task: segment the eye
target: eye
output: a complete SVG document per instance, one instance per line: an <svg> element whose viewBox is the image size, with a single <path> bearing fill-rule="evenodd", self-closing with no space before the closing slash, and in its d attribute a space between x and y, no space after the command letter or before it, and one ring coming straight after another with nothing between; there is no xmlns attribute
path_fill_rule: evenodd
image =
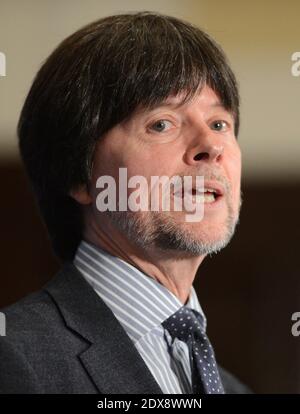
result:
<svg viewBox="0 0 300 414"><path fill-rule="evenodd" d="M211 129L215 130L216 131L224 131L228 129L228 123L226 121L222 120L217 120L210 124Z"/></svg>
<svg viewBox="0 0 300 414"><path fill-rule="evenodd" d="M150 126L150 129L155 130L157 132L164 132L168 126L171 127L172 125L172 123L171 122L167 120L162 119L157 121Z"/></svg>

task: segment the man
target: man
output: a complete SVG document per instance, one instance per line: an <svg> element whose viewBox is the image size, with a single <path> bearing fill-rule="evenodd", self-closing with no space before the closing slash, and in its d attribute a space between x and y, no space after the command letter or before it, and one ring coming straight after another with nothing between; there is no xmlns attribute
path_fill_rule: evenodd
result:
<svg viewBox="0 0 300 414"><path fill-rule="evenodd" d="M172 17L146 12L107 17L89 25L69 37L51 54L38 73L23 107L18 129L21 153L56 253L63 263L61 271L41 290L4 310L7 320L7 336L0 339L0 391L12 393L245 393L247 389L217 364L211 345L205 333L206 320L192 285L198 268L206 256L225 247L231 238L238 220L240 205L241 154L237 140L239 121L239 98L235 78L222 51L208 35L189 24ZM162 204L166 194L163 184L158 191L158 209L150 209L151 185L139 195L147 209L129 209L120 194L116 194L116 208L104 209L99 196L104 189L98 178L110 176L108 198L112 189L124 189L119 172L126 171L128 178L141 177L149 185L152 177L192 177L192 187L189 192L185 187L171 193L172 200L188 200L203 207L199 220L186 221L187 208L163 210ZM128 186L127 202L133 194L134 186ZM198 186L197 177L204 177L204 186Z"/></svg>

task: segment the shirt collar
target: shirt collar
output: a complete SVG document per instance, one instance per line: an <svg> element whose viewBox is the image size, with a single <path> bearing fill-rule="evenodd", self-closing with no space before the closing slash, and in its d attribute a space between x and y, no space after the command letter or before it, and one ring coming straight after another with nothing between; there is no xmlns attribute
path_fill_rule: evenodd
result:
<svg viewBox="0 0 300 414"><path fill-rule="evenodd" d="M157 281L122 259L112 255L105 251L83 240L77 250L74 260L74 264L92 286L97 293L111 310L134 342L139 340L143 336L159 325L179 309L183 306L179 299L171 292ZM205 327L206 327L206 319L197 297L194 287L192 285L188 302L184 305L199 312L203 318Z"/></svg>

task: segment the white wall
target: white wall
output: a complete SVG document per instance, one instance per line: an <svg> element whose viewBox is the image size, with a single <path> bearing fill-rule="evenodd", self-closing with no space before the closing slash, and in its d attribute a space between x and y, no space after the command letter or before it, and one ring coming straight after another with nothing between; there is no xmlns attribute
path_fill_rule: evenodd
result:
<svg viewBox="0 0 300 414"><path fill-rule="evenodd" d="M85 24L103 16L126 11L145 10L153 10L187 19L208 31L225 49L239 80L242 98L242 126L239 140L243 151L244 173L247 177L258 179L267 178L287 180L300 177L300 77L293 77L291 73L291 56L293 52L300 51L300 1L291 0L287 2L271 0L264 1L212 0L142 0L138 1L104 0L0 0L0 51L5 53L7 62L6 77L0 77L0 159L15 158L17 153L15 130L20 109L34 75L43 61L61 40Z"/></svg>

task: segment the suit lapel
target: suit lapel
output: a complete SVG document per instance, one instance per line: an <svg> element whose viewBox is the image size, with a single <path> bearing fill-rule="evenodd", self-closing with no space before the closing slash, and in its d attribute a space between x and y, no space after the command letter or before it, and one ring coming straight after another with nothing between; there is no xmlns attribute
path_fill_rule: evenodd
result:
<svg viewBox="0 0 300 414"><path fill-rule="evenodd" d="M49 282L45 289L51 296L59 308L68 328L80 334L90 345L79 357L91 379L101 393L116 394L120 393L129 394L161 394L162 391L130 339L112 312L84 279L80 273L72 263L65 265L55 278Z"/></svg>

